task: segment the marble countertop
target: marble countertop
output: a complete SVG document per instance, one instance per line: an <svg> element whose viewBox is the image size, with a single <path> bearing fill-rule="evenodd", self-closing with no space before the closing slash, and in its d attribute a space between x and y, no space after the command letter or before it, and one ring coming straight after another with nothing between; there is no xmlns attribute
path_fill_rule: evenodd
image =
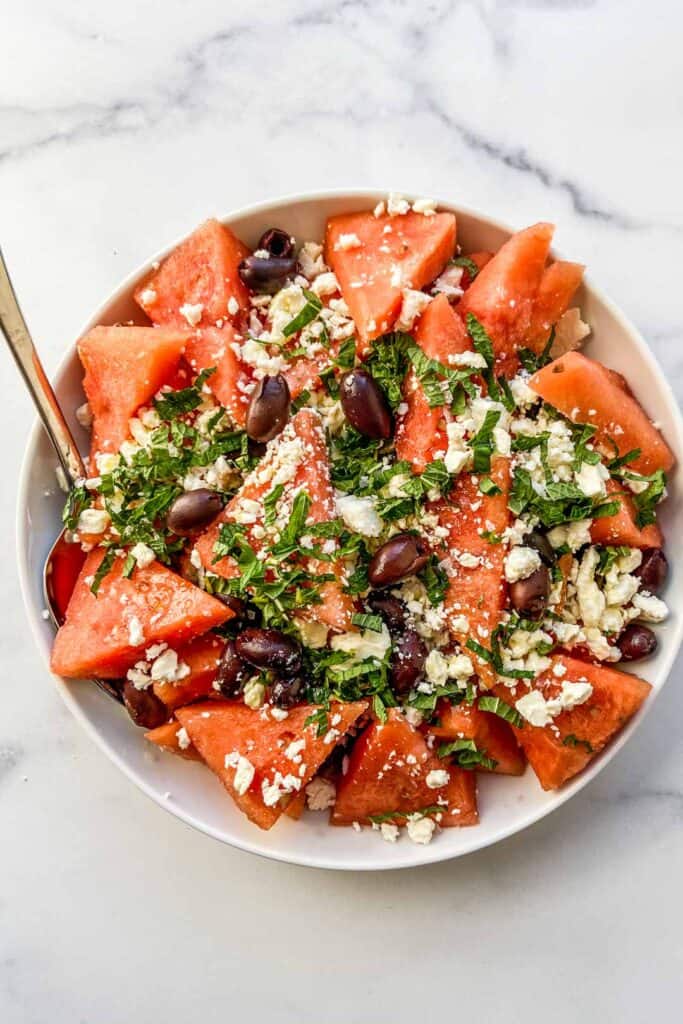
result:
<svg viewBox="0 0 683 1024"><path fill-rule="evenodd" d="M683 241L681 15L675 0L646 6L639 0L382 0L287 0L85 4L72 0L28 0L4 9L0 71L0 240L26 314L51 369L92 310L131 267L203 218L273 194L357 184L447 196L520 226L541 218L556 221L558 248L581 261L644 331L679 397L683 396L680 248ZM63 706L34 650L21 602L12 546L15 482L32 414L9 359L1 354L3 463L0 522L9 547L0 582L0 650L4 671L0 740L0 1017L4 1024L228 1019L325 1024L426 1019L446 1014L507 1023L673 1020L681 993L680 865L683 854L682 662L636 737L594 783L542 823L492 849L427 869L377 875L340 875L278 865L225 848L187 828L144 798L89 741Z"/></svg>

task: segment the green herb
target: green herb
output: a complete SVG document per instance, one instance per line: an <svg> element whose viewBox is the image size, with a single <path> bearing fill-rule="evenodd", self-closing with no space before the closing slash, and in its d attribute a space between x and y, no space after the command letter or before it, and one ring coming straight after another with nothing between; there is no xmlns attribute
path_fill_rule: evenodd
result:
<svg viewBox="0 0 683 1024"><path fill-rule="evenodd" d="M365 629L380 633L382 632L383 622L381 616L377 615L361 613L352 614L352 624L358 626L362 629Z"/></svg>
<svg viewBox="0 0 683 1024"><path fill-rule="evenodd" d="M368 819L375 824L379 824L391 822L395 819L399 819L406 820L414 816L425 817L444 813L445 808L438 805L430 805L411 812L404 812L395 810L368 815Z"/></svg>
<svg viewBox="0 0 683 1024"><path fill-rule="evenodd" d="M537 516L543 526L550 528L565 523L590 518L599 518L616 514L619 510L619 502L611 499L601 503L594 504L593 499L585 496L575 484L567 482L555 482L546 484L546 495L539 495L533 486L530 474L521 467L515 470L512 485L508 499L508 506L515 516L519 516L526 510Z"/></svg>
<svg viewBox="0 0 683 1024"><path fill-rule="evenodd" d="M165 392L162 398L154 400L154 407L160 418L165 421L169 421L192 411L200 405L203 397L202 392L203 386L206 382L216 371L216 366L202 370L191 386L180 390Z"/></svg>
<svg viewBox="0 0 683 1024"><path fill-rule="evenodd" d="M287 338L297 333L318 317L323 307L321 299L311 291L304 289L303 292L307 301L300 311L282 330L282 334Z"/></svg>
<svg viewBox="0 0 683 1024"><path fill-rule="evenodd" d="M640 448L635 448L621 456L617 456L607 463L607 467L611 474L614 475L618 469L640 458L642 452ZM616 451L618 452L618 448L614 442L612 442Z"/></svg>
<svg viewBox="0 0 683 1024"><path fill-rule="evenodd" d="M304 728L313 725L316 727L316 735L318 738L322 736L328 731L329 725L329 712L327 708L319 707L305 719Z"/></svg>
<svg viewBox="0 0 683 1024"><path fill-rule="evenodd" d="M473 453L473 469L475 473L485 473L489 471L491 466L491 458L494 448L493 431L500 418L500 410L490 408L486 413L484 421L479 430L470 441Z"/></svg>
<svg viewBox="0 0 683 1024"><path fill-rule="evenodd" d="M264 513L264 525L269 526L274 524L276 520L277 510L277 505L284 492L284 484L276 484L271 490L263 499Z"/></svg>
<svg viewBox="0 0 683 1024"><path fill-rule="evenodd" d="M92 504L92 496L90 491L85 487L84 483L78 483L70 489L62 514L62 520L66 528L72 531L76 530L80 514Z"/></svg>
<svg viewBox="0 0 683 1024"><path fill-rule="evenodd" d="M462 267L468 271L470 279L470 283L475 279L479 272L479 269L476 263L470 258L466 256L459 256L453 258L449 261L450 265Z"/></svg>
<svg viewBox="0 0 683 1024"><path fill-rule="evenodd" d="M431 605L435 606L443 602L447 591L449 583L447 573L439 566L439 559L433 553L425 568L417 575L424 586Z"/></svg>
<svg viewBox="0 0 683 1024"><path fill-rule="evenodd" d="M91 592L95 595L97 595L102 582L111 570L116 559L115 547L112 543L111 545L106 546L104 555L94 575L90 588Z"/></svg>
<svg viewBox="0 0 683 1024"><path fill-rule="evenodd" d="M468 313L466 317L466 326L476 352L480 354L485 360L489 369L493 367L495 359L495 355L492 342L485 328L480 322L472 313Z"/></svg>
<svg viewBox="0 0 683 1024"><path fill-rule="evenodd" d="M478 703L479 710L490 712L499 716L509 723L518 728L522 728L524 723L522 717L517 710L499 698L492 696L480 696Z"/></svg>
<svg viewBox="0 0 683 1024"><path fill-rule="evenodd" d="M555 327L553 327L541 353L539 354L528 348L521 348L518 352L518 357L522 365L529 373L533 374L552 361L551 351L555 338Z"/></svg>
<svg viewBox="0 0 683 1024"><path fill-rule="evenodd" d="M589 741L577 738L574 734L568 734L563 740L563 745L574 748L582 745L590 755L595 752Z"/></svg>
<svg viewBox="0 0 683 1024"><path fill-rule="evenodd" d="M666 476L663 470L658 470L649 475L634 474L627 471L622 472L622 479L635 480L647 483L647 488L640 493L632 493L631 497L635 505L637 514L636 519L637 526L641 529L656 522L656 507L666 494Z"/></svg>
<svg viewBox="0 0 683 1024"><path fill-rule="evenodd" d="M500 495L502 491L490 477L481 477L478 484L479 491L483 494L490 496Z"/></svg>
<svg viewBox="0 0 683 1024"><path fill-rule="evenodd" d="M295 400L291 404L291 409L294 414L308 403L311 397L311 392L307 390L303 390Z"/></svg>
<svg viewBox="0 0 683 1024"><path fill-rule="evenodd" d="M410 335L399 332L384 335L374 341L371 351L366 361L367 368L386 397L391 408L394 412L403 399L402 394L402 387L408 366L407 351L407 346L414 343Z"/></svg>
<svg viewBox="0 0 683 1024"><path fill-rule="evenodd" d="M456 755L454 759L459 766L468 769L479 767L494 771L499 762L487 756L485 752L479 750L475 742L469 739L458 739L440 745L437 751L438 757L443 758Z"/></svg>

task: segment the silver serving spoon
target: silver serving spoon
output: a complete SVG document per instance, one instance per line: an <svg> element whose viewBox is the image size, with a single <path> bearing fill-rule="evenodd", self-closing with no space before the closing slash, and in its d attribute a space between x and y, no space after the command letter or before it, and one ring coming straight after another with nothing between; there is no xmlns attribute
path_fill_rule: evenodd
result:
<svg viewBox="0 0 683 1024"><path fill-rule="evenodd" d="M16 297L1 250L0 251L0 327L15 360L57 456L69 487L87 476L87 471L53 390L48 380L30 335ZM63 617L55 603L50 583L56 549L65 543L63 530L53 545L47 557L43 572L43 592L45 603L55 626L60 626ZM95 683L110 696L122 703L122 698L113 681L94 679Z"/></svg>

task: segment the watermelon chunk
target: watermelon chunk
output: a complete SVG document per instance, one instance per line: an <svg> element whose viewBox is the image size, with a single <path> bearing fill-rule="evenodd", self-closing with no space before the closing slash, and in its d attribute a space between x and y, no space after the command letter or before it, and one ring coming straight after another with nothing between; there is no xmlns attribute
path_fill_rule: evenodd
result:
<svg viewBox="0 0 683 1024"><path fill-rule="evenodd" d="M629 494L625 492L625 485L612 479L606 483L609 497L618 499L621 508L615 515L594 519L591 526L591 539L594 544L613 546L623 545L638 548L662 547L663 539L661 531L656 524L649 524L642 528L638 527L635 504Z"/></svg>
<svg viewBox="0 0 683 1024"><path fill-rule="evenodd" d="M398 710L391 709L385 724L374 721L357 740L350 755L347 772L338 780L336 799L330 821L335 825L350 825L354 822L369 824L373 816L390 815L384 819L400 825L405 824L406 817L430 807L444 806L440 823L444 827L473 825L478 822L475 774L447 764L430 752L422 735L412 727ZM449 777L447 784L433 789L426 783L429 773L436 770L447 770Z"/></svg>
<svg viewBox="0 0 683 1024"><path fill-rule="evenodd" d="M607 456L612 459L616 453L623 455L637 448L641 450L640 456L628 465L630 470L647 475L659 470L669 471L674 463L674 456L662 436L633 395L624 387L620 375L578 352L569 352L540 369L529 381L529 386L547 402L575 423L593 423L597 428L595 444Z"/></svg>
<svg viewBox="0 0 683 1024"><path fill-rule="evenodd" d="M305 408L298 412L280 435L269 444L267 452L257 467L247 478L242 487L213 523L197 540L195 546L203 565L208 569L226 578L233 578L239 574L238 564L230 558L224 558L214 563L214 547L223 523L238 521L246 503L257 502L260 508L253 522L247 527L247 537L253 550L259 550L264 542L255 535L264 522L263 498L273 487L273 474L286 468L289 478L283 499L290 490L304 490L311 499L309 521L315 523L332 520L336 515L333 489L330 481L328 453L321 419L317 413ZM322 603L310 606L306 611L311 617L326 623L334 629L344 630L349 627L354 608L353 602L337 582L328 581L321 588ZM313 578L317 572L336 572L334 564L325 562L323 567L310 560L310 571Z"/></svg>
<svg viewBox="0 0 683 1024"><path fill-rule="evenodd" d="M637 711L650 692L651 685L635 676L601 664L586 663L562 654L552 655L552 667L534 682L534 688L541 690L547 700L559 694L563 682L588 681L593 687L592 695L586 702L562 713L553 719L553 726L535 727L526 722L521 729L513 728L517 739L544 789L549 790L557 788L574 776L597 754ZM500 684L495 690L504 701L511 702L510 691ZM513 700L518 700L531 688L520 682ZM560 664L566 671L561 678L554 674L553 669Z"/></svg>
<svg viewBox="0 0 683 1024"><path fill-rule="evenodd" d="M391 330L400 313L403 288L420 290L437 276L454 252L456 237L456 222L453 213L439 213L428 217L412 211L402 216L374 216L370 211L337 216L328 221L325 244L325 259L336 275L344 298L355 322L360 342L359 349L361 355L367 351L371 340ZM343 236L355 237L361 242L357 247L345 248Z"/></svg>
<svg viewBox="0 0 683 1024"><path fill-rule="evenodd" d="M239 276L238 265L249 254L249 250L230 230L213 218L205 222L177 247L134 293L136 301L155 324L185 327L214 325L218 321L228 319L238 321L249 305L249 292ZM180 311L183 306L198 306L198 320L190 315L190 320ZM238 306L237 312L232 313L232 299Z"/></svg>
<svg viewBox="0 0 683 1024"><path fill-rule="evenodd" d="M467 255L467 259L472 261L479 271L490 262L494 255L493 252L483 251L472 253ZM468 268L464 266L462 278L460 282L460 286L464 291L472 284L473 278Z"/></svg>
<svg viewBox="0 0 683 1024"><path fill-rule="evenodd" d="M108 678L119 678L142 656L145 648L161 641L176 645L206 632L233 617L233 612L220 602L157 562L137 569L131 578L122 576L123 558L118 558L102 582L97 595L91 592L90 583L102 560L103 552L96 549L88 555L80 574L67 609L65 622L58 631L52 651L51 668L54 673L69 678L86 678L92 675ZM140 630L144 639L139 641Z"/></svg>
<svg viewBox="0 0 683 1024"><path fill-rule="evenodd" d="M443 419L443 407L430 408L422 386L412 367L407 375L403 391L404 402L407 406L407 412L398 416L395 437L397 459L410 461L415 472L422 472L438 451L446 452L447 441ZM428 356L448 366L449 357L471 349L471 343L462 321L453 310L445 295L439 295L429 305L421 317L414 335L416 342Z"/></svg>
<svg viewBox="0 0 683 1024"><path fill-rule="evenodd" d="M527 346L540 353L548 340L552 328L568 308L572 298L582 281L584 269L583 265L566 261L557 261L548 266L543 274L533 308L531 324L527 338Z"/></svg>
<svg viewBox="0 0 683 1024"><path fill-rule="evenodd" d="M191 671L183 680L176 683L154 681L153 686L154 692L162 701L170 711L213 693L213 684L224 645L224 640L213 634L207 634L192 640L188 643L175 648L180 662L185 663Z"/></svg>
<svg viewBox="0 0 683 1024"><path fill-rule="evenodd" d="M187 344L185 358L196 375L204 369L215 367L217 371L208 378L207 384L217 401L226 408L234 422L240 427L244 427L249 403L248 386L251 381L248 373L232 346L242 339L230 324L225 324L222 329L211 327L196 332Z"/></svg>
<svg viewBox="0 0 683 1024"><path fill-rule="evenodd" d="M554 229L552 224L540 222L513 235L484 267L467 290L456 309L465 323L468 312L473 314L486 329L492 341L497 363L497 372L508 376L515 373L518 363L516 353L519 348L524 346L533 320L534 305L544 272Z"/></svg>
<svg viewBox="0 0 683 1024"><path fill-rule="evenodd" d="M496 762L495 773L515 776L523 774L526 762L511 728L501 717L481 710L475 705L462 704L455 706L443 699L437 706L438 725L428 725L425 730L442 741L465 739L474 741L479 751L485 754Z"/></svg>
<svg viewBox="0 0 683 1024"><path fill-rule="evenodd" d="M149 402L154 395L176 372L183 351L190 337L189 332L176 329L155 329L147 327L99 327L94 328L78 341L78 353L85 371L83 386L93 417L91 448L91 462L97 452L116 453L122 442L130 437L129 421L141 406Z"/></svg>
<svg viewBox="0 0 683 1024"><path fill-rule="evenodd" d="M178 734L183 726L175 719L145 733L145 739L165 751L173 753L189 760L201 761L201 757L192 743L187 746L181 746L178 738Z"/></svg>
<svg viewBox="0 0 683 1024"><path fill-rule="evenodd" d="M479 532L491 530L496 535L501 535L511 520L506 500L510 482L509 460L499 457L492 460L490 477L503 493L496 495L483 495L471 474L463 473L457 478L448 504L439 503L437 508L440 524L449 530L446 547L450 557L449 578L445 605L450 632L464 648L469 637L483 647L490 648L490 635L499 623L506 599L503 565L506 551L504 543L493 543ZM490 687L496 677L490 665L468 649L482 684ZM475 566L464 565L457 559L464 554L473 556L478 560ZM464 622L469 625L464 631Z"/></svg>
<svg viewBox="0 0 683 1024"><path fill-rule="evenodd" d="M281 721L249 708L242 702L210 701L177 710L176 715L209 768L215 773L243 812L262 829L269 829L274 825L290 801L303 789L348 730L367 709L367 702L362 701L342 704L332 703L328 716L337 723L325 736L317 737L315 725L306 726L306 721L316 710L315 706L304 705L290 709L287 718ZM226 755L240 755L248 760L254 771L253 778L245 792L238 792L235 786L236 766L226 763ZM271 793L263 788L276 786ZM288 781L278 786L277 779Z"/></svg>

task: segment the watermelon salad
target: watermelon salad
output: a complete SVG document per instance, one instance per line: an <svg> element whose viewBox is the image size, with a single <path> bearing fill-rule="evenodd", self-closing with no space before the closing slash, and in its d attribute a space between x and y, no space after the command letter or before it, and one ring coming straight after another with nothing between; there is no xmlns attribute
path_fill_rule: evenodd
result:
<svg viewBox="0 0 683 1024"><path fill-rule="evenodd" d="M52 652L52 669L62 677L107 679L150 744L170 754L205 764L252 822L267 830L283 815L327 812L331 825L375 828L385 841L429 842L441 828L477 825L477 773L517 776L531 770L545 790L561 787L597 755L645 701L651 686L620 664L645 659L655 651L668 566L656 514L674 461L670 448L621 375L579 351L591 332L573 301L584 267L549 257L553 225L541 222L515 234L495 253L462 251L455 216L428 200L392 195L376 208L330 218L323 240L296 239L279 226L267 229L253 251L216 219L205 222L142 281L135 294L143 323L95 327L78 341L87 401L77 415L91 430L90 475L72 488L64 513L68 540L55 567L53 589L65 613Z"/></svg>

